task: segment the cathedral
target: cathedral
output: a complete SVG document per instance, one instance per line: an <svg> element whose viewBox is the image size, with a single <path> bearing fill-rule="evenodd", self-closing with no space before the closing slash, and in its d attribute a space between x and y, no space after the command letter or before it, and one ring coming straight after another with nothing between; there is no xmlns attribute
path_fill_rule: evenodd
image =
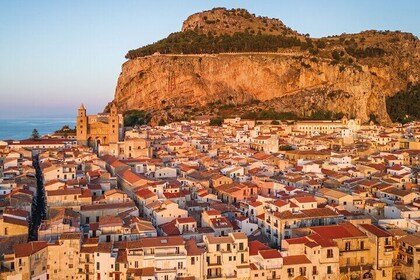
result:
<svg viewBox="0 0 420 280"><path fill-rule="evenodd" d="M96 149L101 145L107 145L110 143L115 143L123 139L124 129L123 118L122 114L118 114L116 106L112 105L110 109L110 113L108 114L87 115L85 107L82 104L78 110L78 114L76 124L77 141L79 145L86 145Z"/></svg>

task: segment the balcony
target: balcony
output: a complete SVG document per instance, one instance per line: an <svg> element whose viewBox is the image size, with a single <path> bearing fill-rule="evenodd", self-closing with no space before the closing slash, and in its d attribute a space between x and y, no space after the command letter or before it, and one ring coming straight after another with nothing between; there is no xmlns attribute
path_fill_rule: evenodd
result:
<svg viewBox="0 0 420 280"><path fill-rule="evenodd" d="M350 265L342 267L340 267L340 273L347 274L345 273L352 272L359 272L368 271L373 269L373 265L371 264L366 264L364 265L356 265L350 266Z"/></svg>
<svg viewBox="0 0 420 280"><path fill-rule="evenodd" d="M210 262L206 265L209 267L215 267L220 266L223 264L220 262Z"/></svg>
<svg viewBox="0 0 420 280"><path fill-rule="evenodd" d="M399 247L400 251L401 252L411 255L413 255L413 249L410 247L406 248L402 246Z"/></svg>
<svg viewBox="0 0 420 280"><path fill-rule="evenodd" d="M207 279L213 279L224 278L221 274L217 274L215 275L208 275L204 278Z"/></svg>
<svg viewBox="0 0 420 280"><path fill-rule="evenodd" d="M384 250L384 254L387 255L392 255L394 251L394 250L393 246L385 246Z"/></svg>
<svg viewBox="0 0 420 280"><path fill-rule="evenodd" d="M346 250L347 249L343 250L338 251L340 252L340 255L344 254L342 253L352 252L363 251L367 251L370 249L366 248L353 248Z"/></svg>

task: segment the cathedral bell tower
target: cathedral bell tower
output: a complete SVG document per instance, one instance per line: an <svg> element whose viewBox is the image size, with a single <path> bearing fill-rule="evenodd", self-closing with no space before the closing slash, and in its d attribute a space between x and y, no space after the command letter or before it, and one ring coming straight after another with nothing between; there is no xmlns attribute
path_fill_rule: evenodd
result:
<svg viewBox="0 0 420 280"><path fill-rule="evenodd" d="M115 104L112 104L110 108L110 113L108 118L109 124L109 142L114 142L114 143L119 141L120 127L119 120L119 116L117 108Z"/></svg>
<svg viewBox="0 0 420 280"><path fill-rule="evenodd" d="M82 103L78 110L78 112L76 124L76 129L77 141L79 145L87 145L88 139L87 140L88 123L88 119L86 114L86 110L83 104Z"/></svg>

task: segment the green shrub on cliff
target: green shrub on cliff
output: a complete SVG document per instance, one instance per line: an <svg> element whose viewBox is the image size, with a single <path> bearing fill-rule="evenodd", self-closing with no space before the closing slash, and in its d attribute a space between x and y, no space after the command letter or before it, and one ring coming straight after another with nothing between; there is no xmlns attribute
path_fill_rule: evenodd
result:
<svg viewBox="0 0 420 280"><path fill-rule="evenodd" d="M410 87L408 91L401 91L391 97L387 97L386 102L387 111L390 117L393 122L398 122L405 123L415 119L420 119L420 84Z"/></svg>
<svg viewBox="0 0 420 280"><path fill-rule="evenodd" d="M239 32L232 35L228 35L224 34L219 36L215 36L211 33L207 34L200 34L194 31L190 30L185 32L178 32L170 34L167 38L160 40L154 43L137 49L131 50L127 53L126 58L131 59L151 55L157 52L164 54L196 54L211 53L234 52L274 52L281 48L287 48L303 44L307 45L307 42L301 42L297 37L287 37L279 35L270 35L258 33L254 35L248 32Z"/></svg>
<svg viewBox="0 0 420 280"><path fill-rule="evenodd" d="M132 127L138 125L142 125L147 124L149 123L151 119L151 115L148 113L142 110L130 110L124 113L124 126Z"/></svg>

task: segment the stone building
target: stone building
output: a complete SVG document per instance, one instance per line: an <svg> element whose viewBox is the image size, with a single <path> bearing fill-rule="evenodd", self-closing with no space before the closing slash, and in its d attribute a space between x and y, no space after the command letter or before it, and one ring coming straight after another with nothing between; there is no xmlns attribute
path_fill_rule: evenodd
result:
<svg viewBox="0 0 420 280"><path fill-rule="evenodd" d="M90 146L96 150L99 145L107 145L110 143L115 143L123 139L124 129L122 114L118 114L117 109L114 104L111 106L110 113L108 114L87 115L85 107L82 104L78 110L78 114L76 124L77 144Z"/></svg>

